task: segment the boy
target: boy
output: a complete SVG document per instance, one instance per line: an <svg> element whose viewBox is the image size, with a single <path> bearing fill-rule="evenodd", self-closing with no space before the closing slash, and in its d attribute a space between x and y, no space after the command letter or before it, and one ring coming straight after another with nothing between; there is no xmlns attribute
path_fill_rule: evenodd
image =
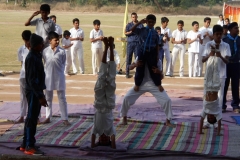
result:
<svg viewBox="0 0 240 160"><path fill-rule="evenodd" d="M59 39L63 38L62 37L62 29L57 23L56 25L56 21L57 17L55 15L51 15L49 18L55 23L55 32L59 35Z"/></svg>
<svg viewBox="0 0 240 160"><path fill-rule="evenodd" d="M139 86L142 84L144 76L145 64L147 64L147 67L150 73L152 79L156 86L158 86L158 87L161 92L162 88L160 78L161 77L155 74L154 74L152 69L153 67L157 67L158 58L159 44L159 38L158 33L154 30L154 26L156 22L156 18L155 15L149 14L146 18L135 24L130 30L134 32L135 34L139 35L141 42L142 46L139 48L138 56L138 60L142 62L143 63L143 67L138 67L136 68L135 79L135 85L134 89L137 93L139 90ZM146 22L147 26L142 28L137 28L137 26Z"/></svg>
<svg viewBox="0 0 240 160"><path fill-rule="evenodd" d="M228 26L227 25L223 25L223 34L222 39L226 38L229 31L228 30Z"/></svg>
<svg viewBox="0 0 240 160"><path fill-rule="evenodd" d="M32 16L29 18L25 24L25 26L30 26L28 25L35 26L36 26L36 30L35 33L43 38L44 42L44 48L45 48L49 45L49 41L47 39L48 33L51 31L55 31L55 24L48 16L50 13L50 6L47 4L42 4L40 7L40 11L38 11L34 12ZM38 15L39 14L41 14L41 18L38 18L34 20L32 20L33 18L34 17Z"/></svg>
<svg viewBox="0 0 240 160"><path fill-rule="evenodd" d="M41 53L43 48L44 48L44 43L43 38L35 34L32 34L30 40L30 44L31 48L29 53L25 60L25 67L26 89L26 96L28 104L28 111L24 126L24 132L23 141L20 147L20 151L24 151L25 154L34 155L43 155L44 153L37 147L35 145L36 140L35 139L36 128L38 120L38 117L42 106L46 107L48 105L44 95L43 90L46 88L45 83L45 78L44 67L42 61L42 57Z"/></svg>
<svg viewBox="0 0 240 160"><path fill-rule="evenodd" d="M93 74L96 75L99 71L101 61L103 52L102 47L102 42L104 35L103 37L103 32L104 31L100 30L100 24L101 24L100 20L97 20L97 19L93 21L93 24L94 28L90 33L91 48L92 52L92 64Z"/></svg>
<svg viewBox="0 0 240 160"><path fill-rule="evenodd" d="M116 71L116 65L114 61L114 57L113 44L114 40L112 37L108 37L108 40L105 36L103 40L103 41L105 45L104 53L102 58L102 62L99 73L97 82L96 82L94 90L95 92L95 97L94 106L96 110L94 118L94 125L92 129L91 144L91 148L95 147L99 145L109 146L109 145L114 149L116 149L115 137L116 133L113 123L114 118L113 117L112 111L115 107L115 93L116 85L115 81ZM108 47L110 51L110 62L108 63L106 62ZM99 138L99 143L95 144L95 141L97 133L100 137Z"/></svg>
<svg viewBox="0 0 240 160"><path fill-rule="evenodd" d="M66 59L66 54L64 50L65 49L60 48L59 45L59 35L55 32L50 32L48 36L50 42L50 46L44 49L42 55L43 53L43 59L45 63L45 68L46 76L45 80L46 86L45 95L46 93L46 99L49 105L46 109L46 117L45 121L41 122L44 124L46 123L50 123L50 122L52 115L52 106L53 94L53 90L57 90L57 92L59 103L60 110L61 114L61 118L66 126L70 124L68 121L67 104L65 95L65 91L66 87L64 71Z"/></svg>
<svg viewBox="0 0 240 160"><path fill-rule="evenodd" d="M207 17L205 17L204 20L204 26L199 29L199 30L202 34L203 38L203 41L201 45L200 46L200 52L198 53L202 54L204 52L204 48L207 42L211 41L213 38L212 28L210 27L209 27L211 22L211 18ZM198 77L202 77L203 65L202 61L202 57L200 54L199 59L199 70Z"/></svg>
<svg viewBox="0 0 240 160"><path fill-rule="evenodd" d="M20 117L18 121L15 123L20 123L24 122L24 116L26 116L27 110L26 112L27 106L27 101L25 91L26 86L25 73L25 59L27 56L29 52L30 48L30 41L31 31L29 30L24 30L22 33L22 38L25 44L18 49L18 61L21 61L21 65L20 78L19 80L20 84L20 102L21 106L20 113Z"/></svg>
<svg viewBox="0 0 240 160"><path fill-rule="evenodd" d="M224 21L223 16L222 14L219 15L219 19L217 23L217 24L223 26L224 25Z"/></svg>
<svg viewBox="0 0 240 160"><path fill-rule="evenodd" d="M171 30L167 27L168 25L169 19L166 17L162 17L161 20L161 25L162 23L161 29L161 33L164 34L164 38L163 39L167 41L165 42L163 47L164 51L164 54L166 58L166 69L165 76L171 76L170 72L171 62L171 58L169 46L169 42L171 37L172 37Z"/></svg>
<svg viewBox="0 0 240 160"><path fill-rule="evenodd" d="M116 63L116 67L118 71L115 73L121 74L120 67L120 58L118 53L115 49L115 44L113 44L113 47L114 51L113 49L115 62ZM107 52L107 62L111 61L110 60L110 49L108 49Z"/></svg>
<svg viewBox="0 0 240 160"><path fill-rule="evenodd" d="M230 47L230 51L231 55L229 58L229 62L226 67L227 75L225 83L223 99L222 111L225 112L227 107L226 102L226 97L230 81L231 80L232 100L231 104L234 113L239 113L240 109L239 104L239 63L240 47L239 49L240 44L239 29L238 23L234 22L228 26L228 30L231 32L222 40L227 43L228 43Z"/></svg>
<svg viewBox="0 0 240 160"><path fill-rule="evenodd" d="M73 73L76 74L77 74L77 65L76 60L78 56L79 64L80 74L84 74L85 69L84 68L84 63L83 50L82 41L84 41L84 31L80 28L79 27L80 22L78 18L74 18L72 22L74 27L68 31L71 33L70 39L73 43L72 47L71 48L72 65L73 69Z"/></svg>
<svg viewBox="0 0 240 160"><path fill-rule="evenodd" d="M156 28L155 26L155 29L157 32L159 36L159 46L158 57L161 61L163 66L164 52L163 47L165 42L167 41L165 40L167 39L163 40L164 34L161 34L161 29L158 25Z"/></svg>
<svg viewBox="0 0 240 160"><path fill-rule="evenodd" d="M229 45L221 40L223 33L223 28L219 25L215 25L213 28L213 40L207 43L206 44L204 51L202 54L202 61L203 63L207 61L207 65L210 65L211 62L208 61L209 57L211 59L215 58L219 59L217 61L218 67L216 72L220 75L218 77L219 79L220 87L218 90L217 96L218 98L218 106L216 106L221 113L221 109L223 101L223 96L225 83L226 75L226 64L228 63L228 59L231 55L230 54L230 49ZM205 79L209 77L206 76L210 76L211 78L211 74L216 74L211 72L207 75L205 75ZM209 124L207 123L205 124L204 125L204 129L205 128L209 127ZM209 68L205 69L208 70L209 70ZM204 93L206 94L206 90ZM206 105L208 105L207 103L206 101ZM205 97L208 98L208 97L209 96Z"/></svg>
<svg viewBox="0 0 240 160"><path fill-rule="evenodd" d="M182 20L179 20L177 23L177 29L173 31L172 35L172 39L171 41L174 45L172 52L171 72L170 75L173 76L174 72L174 68L176 61L177 58L180 53L180 63L179 76L182 77L184 76L184 56L186 51L185 46L185 45L187 41L187 31L186 31L183 29L184 23Z"/></svg>
<svg viewBox="0 0 240 160"><path fill-rule="evenodd" d="M70 40L70 37L71 33L67 30L65 30L63 34L64 38L62 40L62 46L65 50L66 56L66 61L65 70L64 72L66 76L70 76L69 73L70 68L72 65L71 50L71 46L73 45Z"/></svg>
<svg viewBox="0 0 240 160"><path fill-rule="evenodd" d="M193 21L192 24L193 30L189 31L187 35L187 42L189 45L188 54L189 72L189 77L196 77L199 73L199 59L200 45L202 42L203 36L202 36L200 31L198 31L199 27L199 23L197 21Z"/></svg>
<svg viewBox="0 0 240 160"><path fill-rule="evenodd" d="M136 58L137 54L140 44L139 45L140 40L138 35L135 34L131 31L130 30L137 22L138 24L138 18L137 13L133 12L131 15L132 22L131 22L126 25L125 34L127 37L127 50L126 67L126 78L130 78L131 76L129 74L129 66L130 66L132 62L132 57L134 52L134 58ZM144 27L141 23L138 27L138 28L142 28Z"/></svg>

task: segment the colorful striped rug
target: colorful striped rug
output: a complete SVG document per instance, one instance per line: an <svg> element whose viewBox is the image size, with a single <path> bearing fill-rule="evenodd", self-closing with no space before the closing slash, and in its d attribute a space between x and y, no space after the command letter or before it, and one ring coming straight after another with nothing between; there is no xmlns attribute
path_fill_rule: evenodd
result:
<svg viewBox="0 0 240 160"><path fill-rule="evenodd" d="M216 132L212 129L205 130L203 135L198 134L198 124L192 122L174 123L177 125L176 128L166 127L163 123L159 122L145 121L129 120L127 126L120 125L120 119L115 119L114 123L115 123L117 133L116 138L117 141L125 142L129 142L129 149L143 149L160 150L181 151L195 153L214 155L231 156L240 156L239 149L235 147L236 155L231 155L228 147L230 146L239 145L239 141L233 138L231 139L229 135L229 128L227 125L223 125L222 132L224 136L216 136ZM93 125L93 117L89 116L82 116L79 118L68 118L72 126L64 126L61 121L59 117L53 117L51 124L42 125L38 125L37 130L36 137L37 143L44 144L60 145L75 146L79 146L85 143L90 140L91 132L91 128ZM23 124L18 124L14 126L7 132L0 137L0 142L21 142L23 135ZM234 152L234 147L230 147L232 152Z"/></svg>

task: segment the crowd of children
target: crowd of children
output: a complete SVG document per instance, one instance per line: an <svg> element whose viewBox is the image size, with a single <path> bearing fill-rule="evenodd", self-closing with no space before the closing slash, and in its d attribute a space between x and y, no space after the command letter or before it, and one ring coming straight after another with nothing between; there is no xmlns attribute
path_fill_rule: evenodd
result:
<svg viewBox="0 0 240 160"><path fill-rule="evenodd" d="M233 100L231 104L235 113L239 113L239 74L234 73L236 67L238 68L239 57L240 51L238 47L240 44L238 24L236 22L226 25L221 14L218 23L219 24L210 29L211 18L208 17L204 18L204 26L199 29L199 24L196 20L192 22L192 30L188 32L183 29L184 23L181 19L177 23L177 29L172 32L168 27L169 20L166 16L161 18L161 27L158 26L154 28L157 19L155 15L150 14L145 18L140 21L137 20L137 13L131 13L132 22L127 25L125 33L128 37L126 72L126 77L129 78L129 71L136 68L135 79L135 86L130 89L125 96L121 108L122 124L127 126L127 113L129 109L142 94L149 92L154 96L163 109L166 115L166 126L175 127L171 122L173 115L172 111L171 100L162 86L164 55L166 59L166 63L165 76L173 76L175 64L178 56L180 57L180 68L179 73L180 77L184 77L184 58L186 50L186 44L189 44L188 53L189 73L189 77L201 77L203 70L203 63L207 62L204 80L204 92L203 109L201 115L199 134L203 134L202 129L207 128L213 123L218 130L218 135L221 136L221 124L222 114L226 109L226 95L228 88L230 79L231 79ZM53 90L57 91L62 122L66 125L70 125L68 118L67 102L65 93L66 87L65 76L70 76L70 68L73 67L73 73L77 75L78 69L76 61L78 58L79 64L79 70L82 75L85 71L82 42L85 39L83 30L79 27L80 21L77 17L73 19L73 28L62 32L62 28L56 24L57 17L53 15L49 17L51 7L47 4L42 4L39 11L34 12L24 25L31 25L36 26L36 34L32 34L29 30L22 31L22 38L25 44L18 49L18 59L21 63L22 67L20 73L21 111L18 123L24 122L24 134L23 141L19 149L27 154L34 155L42 155L43 153L39 148L35 146L35 137L37 123L45 124L51 122L52 110ZM118 53L114 50L115 46L113 37L104 37L103 32L100 28L101 23L100 20L93 20L94 29L90 32L90 36L92 55L92 66L93 74L98 76L94 90L95 94L94 106L96 110L94 118L94 125L92 129L91 147L95 147L99 145L109 145L113 148L117 148L115 140L116 133L113 123L113 116L112 111L115 107L115 91L116 87L115 78L116 74L120 68L120 59ZM40 112L41 106L46 107L46 119L42 122L39 119L41 116ZM169 42L174 44L172 54L170 53ZM41 13L41 18L31 19ZM99 136L99 142L95 143L97 133ZM135 60L132 64L132 56L134 52ZM62 49L59 45L62 37ZM23 117L26 116L25 122Z"/></svg>

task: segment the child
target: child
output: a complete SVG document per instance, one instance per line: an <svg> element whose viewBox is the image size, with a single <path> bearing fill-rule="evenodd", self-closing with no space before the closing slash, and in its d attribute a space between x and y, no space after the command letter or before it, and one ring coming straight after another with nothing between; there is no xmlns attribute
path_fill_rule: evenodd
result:
<svg viewBox="0 0 240 160"><path fill-rule="evenodd" d="M49 18L55 23L55 32L59 35L59 39L63 38L62 37L62 29L57 23L56 25L56 21L57 17L55 15L51 15Z"/></svg>
<svg viewBox="0 0 240 160"><path fill-rule="evenodd" d="M153 67L157 68L157 63L159 59L158 56L159 46L159 36L157 32L153 28L156 22L156 18L155 15L150 14L144 19L134 25L130 30L137 34L143 42L139 50L138 56L138 60L142 62L143 63L143 67L138 67L136 68L135 79L135 85L134 89L137 93L139 90L139 86L142 84L144 76L145 64L147 64L148 69L150 73L152 79L155 85L159 87L160 92L162 89L161 85L160 76L154 74L152 69ZM142 28L137 28L137 26L146 22L147 26Z"/></svg>
<svg viewBox="0 0 240 160"><path fill-rule="evenodd" d="M184 23L182 20L179 20L177 23L177 29L173 31L172 35L172 39L171 41L174 45L172 52L171 72L171 74L169 75L173 76L174 72L174 68L176 61L177 58L180 53L180 63L179 76L182 77L184 76L184 56L186 51L185 46L185 45L187 41L187 31L186 31L183 29Z"/></svg>
<svg viewBox="0 0 240 160"><path fill-rule="evenodd" d="M25 24L25 26L30 26L28 25L35 26L36 26L36 34L42 37L44 41L44 47L45 49L48 45L49 47L49 41L47 39L48 33L51 31L55 31L55 24L48 16L50 13L50 6L47 4L42 4L40 7L40 11L38 11L34 12L32 16L29 18ZM34 20L32 20L33 18L34 17L38 15L39 14L41 14L41 18L38 18Z"/></svg>
<svg viewBox="0 0 240 160"><path fill-rule="evenodd" d="M103 50L102 49L102 42L104 35L103 37L103 32L104 31L100 30L100 24L101 24L99 20L94 20L93 23L94 28L90 33L91 48L92 52L92 64L93 74L96 75L99 71L99 69L102 57Z"/></svg>
<svg viewBox="0 0 240 160"><path fill-rule="evenodd" d="M73 19L73 23L74 27L73 28L69 30L71 34L70 39L73 43L72 47L71 48L72 65L73 69L73 73L76 74L77 74L77 67L76 59L78 55L79 64L80 74L84 74L85 69L84 64L83 50L82 41L84 41L84 33L82 29L80 28L79 27L80 22L78 18L74 18L76 19Z"/></svg>
<svg viewBox="0 0 240 160"><path fill-rule="evenodd" d="M219 93L215 93L217 97L218 98L212 99L219 101L214 104L219 106L212 106L212 108L220 112L221 112L221 109L223 101L223 96L225 83L226 75L226 63L228 63L228 59L231 55L230 53L230 49L229 45L221 40L223 32L223 28L219 25L215 25L213 28L213 41L207 42L204 51L202 54L203 58L202 59L203 63L207 61L207 67L205 75L205 85L211 84L212 86L205 86L205 90L213 91L213 90L208 88L212 88L220 82L220 86L217 91ZM217 83L216 84L212 84L208 80L212 77L210 76L218 74L217 78L219 78L217 80L213 79L213 82ZM210 70L214 64L212 64L212 62L217 63L218 67L216 71L214 73ZM207 100L203 102L206 106L205 108L214 103L207 102L210 100ZM204 129L210 126L208 122L207 121L204 125ZM209 99L209 95L205 97ZM210 107L210 110L212 113L213 109L212 111ZM211 97L213 95L210 95L210 99ZM204 92L206 95L206 91Z"/></svg>
<svg viewBox="0 0 240 160"><path fill-rule="evenodd" d="M225 18L224 22L226 22L224 24L228 26L230 23L230 19L229 18Z"/></svg>
<svg viewBox="0 0 240 160"><path fill-rule="evenodd" d="M159 48L158 57L161 61L163 66L164 53L164 51L163 48L165 42L166 44L166 40L167 39L163 40L164 34L161 34L161 29L158 25L156 28L155 26L155 29L157 32L159 36Z"/></svg>
<svg viewBox="0 0 240 160"><path fill-rule="evenodd" d="M227 25L223 25L223 34L222 39L226 38L229 31L228 30L228 26Z"/></svg>
<svg viewBox="0 0 240 160"><path fill-rule="evenodd" d="M199 29L199 30L201 33L203 37L203 41L201 45L200 46L200 50L199 54L200 52L199 61L199 70L198 77L202 77L203 65L202 60L202 56L200 55L204 52L204 48L207 42L211 41L213 38L212 28L210 27L211 19L212 18L206 17L204 19L204 26Z"/></svg>
<svg viewBox="0 0 240 160"><path fill-rule="evenodd" d="M43 59L45 63L45 70L46 76L45 80L46 86L45 95L46 93L46 99L49 105L46 109L46 117L45 121L41 122L44 123L42 124L49 123L52 116L52 108L53 90L57 90L57 92L59 103L60 110L61 114L61 118L66 126L70 124L68 121L67 104L65 94L66 87L64 71L65 68L66 56L64 49L60 48L59 45L59 35L55 32L50 32L48 37L50 42L50 46L44 49L42 55L43 53Z"/></svg>
<svg viewBox="0 0 240 160"><path fill-rule="evenodd" d="M223 16L222 14L219 15L219 19L217 23L217 24L223 26L224 25L224 21Z"/></svg>
<svg viewBox="0 0 240 160"><path fill-rule="evenodd" d="M41 53L43 48L44 48L44 43L43 38L35 34L32 34L30 40L30 44L31 48L29 53L25 60L25 67L26 89L26 96L28 104L28 111L24 126L24 132L23 141L20 147L20 151L24 151L25 154L34 155L43 155L44 153L35 146L35 142L36 142L35 138L36 128L38 120L38 117L42 106L46 107L48 105L45 98L43 91L46 88L45 83L45 78L44 67L42 61L42 57Z"/></svg>
<svg viewBox="0 0 240 160"><path fill-rule="evenodd" d="M29 30L24 30L22 33L22 38L25 44L18 49L18 61L21 61L21 65L20 78L19 82L20 82L20 101L21 106L20 113L20 117L18 121L15 123L20 123L24 122L24 116L26 116L27 110L26 112L27 106L27 101L25 91L26 86L25 73L25 59L27 56L29 52L30 48L30 41L31 31Z"/></svg>
<svg viewBox="0 0 240 160"><path fill-rule="evenodd" d="M114 60L115 58L116 67L118 71L115 73L120 74L121 74L120 67L120 58L118 53L115 49L115 44L113 44L113 47L114 51L113 49L114 53ZM110 60L110 49L108 49L107 54L107 62L111 61Z"/></svg>
<svg viewBox="0 0 240 160"><path fill-rule="evenodd" d="M112 111L115 107L115 92L116 86L115 82L116 70L116 65L114 61L114 57L113 44L114 40L112 37L108 37L108 40L105 36L103 40L103 41L105 45L104 54L103 52L102 62L99 73L97 82L94 89L95 93L95 97L94 106L96 110L94 118L94 125L92 129L91 146L92 148L97 146L100 145L108 146L109 144L112 148L116 149L115 137L116 133L115 129L113 125L113 116ZM106 61L108 47L110 50L110 60L109 65ZM100 137L99 138L99 143L95 144L95 141L97 133Z"/></svg>
<svg viewBox="0 0 240 160"><path fill-rule="evenodd" d="M165 75L167 76L171 76L170 72L171 62L171 57L170 52L169 45L168 41L169 43L171 36L172 38L171 31L167 26L168 26L169 19L166 17L162 17L161 20L161 25L162 23L161 29L161 33L164 34L164 38L163 39L167 41L165 42L163 47L164 51L164 54L166 58L166 71Z"/></svg>
<svg viewBox="0 0 240 160"><path fill-rule="evenodd" d="M189 77L196 77L199 73L199 60L200 44L202 43L203 35L202 37L201 32L198 31L199 27L199 23L197 21L193 21L192 24L193 30L189 31L187 35L187 42L189 45L188 54L189 72Z"/></svg>
<svg viewBox="0 0 240 160"><path fill-rule="evenodd" d="M65 50L66 56L66 61L65 70L64 72L66 76L70 76L69 73L70 67L72 66L71 51L71 46L73 45L70 40L70 37L71 33L67 30L65 30L63 34L64 38L62 40L62 46Z"/></svg>

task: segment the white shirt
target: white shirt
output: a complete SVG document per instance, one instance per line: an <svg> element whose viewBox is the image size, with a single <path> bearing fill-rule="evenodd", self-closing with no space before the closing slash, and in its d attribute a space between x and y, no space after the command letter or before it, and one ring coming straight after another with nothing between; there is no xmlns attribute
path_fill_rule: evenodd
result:
<svg viewBox="0 0 240 160"><path fill-rule="evenodd" d="M63 38L62 41L62 46L67 46L71 45L71 43L70 39ZM70 51L70 48L72 47L65 49L65 51Z"/></svg>
<svg viewBox="0 0 240 160"><path fill-rule="evenodd" d="M116 64L120 64L120 59L119 55L115 49L114 50L114 59ZM111 61L110 60L110 49L108 49L107 54L107 62Z"/></svg>
<svg viewBox="0 0 240 160"><path fill-rule="evenodd" d="M59 36L62 35L62 29L59 25L55 24L55 31Z"/></svg>
<svg viewBox="0 0 240 160"><path fill-rule="evenodd" d="M200 46L200 42L199 38L190 44L189 45L188 52L197 53L199 53ZM200 33L201 36L201 40L203 38L201 32L200 31L196 32L195 32L191 30L191 31L188 32L187 37L187 38L192 40L196 38Z"/></svg>
<svg viewBox="0 0 240 160"><path fill-rule="evenodd" d="M49 18L45 23L42 18L39 18L32 20L30 23L31 26L36 26L36 30L35 33L43 38L43 39L45 43L48 43L47 37L49 32L51 31L55 31L55 23Z"/></svg>
<svg viewBox="0 0 240 160"><path fill-rule="evenodd" d="M161 26L161 34L163 34L168 33L168 37L171 38L172 36L171 31L167 26L164 30ZM167 39L166 44L165 42L163 47L164 49L169 48L169 43Z"/></svg>
<svg viewBox="0 0 240 160"><path fill-rule="evenodd" d="M99 36L103 36L103 31L99 29L97 32L94 28L90 33L90 39L93 39L91 38L95 39L101 37ZM98 48L102 48L102 41L100 40L96 41L91 43L91 47L95 49Z"/></svg>
<svg viewBox="0 0 240 160"><path fill-rule="evenodd" d="M149 71L147 63L145 65L144 77L143 80L141 84L141 86L150 81L151 82L153 82L151 77ZM162 63L160 59L159 60L157 64L159 70L162 71ZM136 64L138 60L138 57L136 57L135 62Z"/></svg>
<svg viewBox="0 0 240 160"><path fill-rule="evenodd" d="M217 24L223 26L224 24L224 20L220 21L222 20L218 20Z"/></svg>
<svg viewBox="0 0 240 160"><path fill-rule="evenodd" d="M20 79L23 78L25 78L25 60L29 52L28 48L24 45L22 46L18 49L18 61L21 61L22 62L22 66L20 72Z"/></svg>
<svg viewBox="0 0 240 160"><path fill-rule="evenodd" d="M231 56L231 52L230 49L229 44L226 43L222 41L221 42L219 46L219 49L222 56L223 57L229 56L229 57ZM219 74L220 78L226 78L226 65L221 58L218 57L218 64ZM211 45L214 46L215 46L215 41L213 40L209 42L205 45L204 52L203 51L202 56L208 56L210 54L211 50Z"/></svg>
<svg viewBox="0 0 240 160"><path fill-rule="evenodd" d="M84 31L80 28L77 29L73 28L68 31L71 33L70 37L73 38L78 38L79 37L84 38ZM73 40L75 41L71 41L73 42L73 46L82 46L82 41L80 40Z"/></svg>
<svg viewBox="0 0 240 160"><path fill-rule="evenodd" d="M51 49L51 45L43 50L43 57L45 64L45 72L46 76L45 78L46 90L64 90L66 89L65 78L64 72L65 68L66 57L65 50L59 47L58 46L55 52Z"/></svg>
<svg viewBox="0 0 240 160"><path fill-rule="evenodd" d="M219 106L219 99L217 99L217 100L209 102L210 101L205 101L204 99L203 104L203 109L200 115L204 118L205 118L207 114L211 114L215 116L218 122L221 118L222 120L222 113L221 109L222 110Z"/></svg>
<svg viewBox="0 0 240 160"><path fill-rule="evenodd" d="M176 39L175 40L175 41L179 41L187 39L187 31L183 30L181 31L177 29L175 30L174 30L172 34L172 38ZM174 44L174 46L185 46L185 44L183 43L181 44Z"/></svg>
<svg viewBox="0 0 240 160"><path fill-rule="evenodd" d="M210 27L207 28L203 26L203 28L202 26L199 30L202 34L203 38L203 42L202 45L206 45L207 42L211 41L210 37L208 36L207 35L204 39L204 35L208 32L208 33L211 37L213 35L212 28Z"/></svg>

